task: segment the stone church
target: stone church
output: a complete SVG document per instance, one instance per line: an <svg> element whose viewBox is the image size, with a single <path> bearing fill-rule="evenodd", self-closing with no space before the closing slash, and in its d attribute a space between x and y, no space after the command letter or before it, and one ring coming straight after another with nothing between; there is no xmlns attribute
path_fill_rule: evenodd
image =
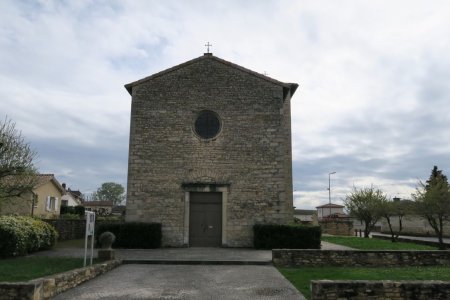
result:
<svg viewBox="0 0 450 300"><path fill-rule="evenodd" d="M294 83L284 83L219 58L208 52L199 57L124 86L132 97L130 134L126 221L157 222L162 224L163 246L252 247L253 224L286 224L293 220L290 101L298 86Z"/></svg>

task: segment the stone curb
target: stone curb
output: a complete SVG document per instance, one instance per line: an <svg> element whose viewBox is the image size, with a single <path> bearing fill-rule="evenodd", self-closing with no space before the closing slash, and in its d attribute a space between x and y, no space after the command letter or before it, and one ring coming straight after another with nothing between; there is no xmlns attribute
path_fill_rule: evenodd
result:
<svg viewBox="0 0 450 300"><path fill-rule="evenodd" d="M206 260L201 261L197 260L164 260L160 259L156 260L137 260L129 259L131 260L124 259L126 260L122 260L122 264L159 264L182 265L272 265L272 261L228 261Z"/></svg>

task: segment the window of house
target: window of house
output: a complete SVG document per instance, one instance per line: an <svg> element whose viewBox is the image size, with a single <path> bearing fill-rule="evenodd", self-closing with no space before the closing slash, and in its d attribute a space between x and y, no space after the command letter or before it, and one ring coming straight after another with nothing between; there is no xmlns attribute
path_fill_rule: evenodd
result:
<svg viewBox="0 0 450 300"><path fill-rule="evenodd" d="M58 207L58 198L56 197L48 196L47 198L46 207L46 211L56 211Z"/></svg>
<svg viewBox="0 0 450 300"><path fill-rule="evenodd" d="M68 200L61 200L61 206L68 206Z"/></svg>

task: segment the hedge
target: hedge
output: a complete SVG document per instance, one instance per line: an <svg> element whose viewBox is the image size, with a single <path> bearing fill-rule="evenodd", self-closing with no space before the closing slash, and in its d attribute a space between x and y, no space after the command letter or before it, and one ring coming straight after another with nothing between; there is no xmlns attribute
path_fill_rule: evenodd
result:
<svg viewBox="0 0 450 300"><path fill-rule="evenodd" d="M17 216L0 216L0 257L7 257L22 256L32 252L49 249L54 246L58 238L58 234L55 228L46 222L31 217Z"/></svg>
<svg viewBox="0 0 450 300"><path fill-rule="evenodd" d="M320 226L285 225L273 225L269 224L265 225L258 224L253 226L254 236L254 247L258 249L320 249L321 245L321 231Z"/></svg>
<svg viewBox="0 0 450 300"><path fill-rule="evenodd" d="M161 240L162 236L160 223L148 223L129 222L125 223L103 223L98 225L95 233L97 242L98 242L98 238L103 232L108 231L112 232L116 237L113 247L119 248L144 249L157 248L161 247Z"/></svg>
<svg viewBox="0 0 450 300"><path fill-rule="evenodd" d="M85 213L85 207L81 206L74 206L76 207L68 206L61 206L60 210L60 214L62 215L67 214L74 214L84 217Z"/></svg>

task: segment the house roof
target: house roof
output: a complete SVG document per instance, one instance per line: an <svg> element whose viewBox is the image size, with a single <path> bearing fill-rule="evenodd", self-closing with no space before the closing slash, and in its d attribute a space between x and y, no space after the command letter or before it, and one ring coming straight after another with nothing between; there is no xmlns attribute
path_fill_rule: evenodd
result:
<svg viewBox="0 0 450 300"><path fill-rule="evenodd" d="M344 208L344 206L336 204L330 203L327 204L315 207L318 208Z"/></svg>
<svg viewBox="0 0 450 300"><path fill-rule="evenodd" d="M37 182L35 186L35 188L37 188L45 184L50 181L51 182L56 186L59 191L63 194L65 193L65 191L64 189L55 177L54 174L37 174Z"/></svg>
<svg viewBox="0 0 450 300"><path fill-rule="evenodd" d="M75 191L76 190L70 190L72 189L68 188L67 193L69 193L74 196L74 197L78 199L82 199L82 194L79 190Z"/></svg>
<svg viewBox="0 0 450 300"><path fill-rule="evenodd" d="M330 215L328 215L323 218L349 218L351 217L347 214L343 213L333 213Z"/></svg>
<svg viewBox="0 0 450 300"><path fill-rule="evenodd" d="M312 210L300 209L295 209L294 212L295 215L312 215L317 212L315 211L317 210Z"/></svg>
<svg viewBox="0 0 450 300"><path fill-rule="evenodd" d="M113 206L113 201L84 201L82 204L82 206L91 206L89 207L96 206Z"/></svg>
<svg viewBox="0 0 450 300"><path fill-rule="evenodd" d="M283 87L284 92L283 94L285 99L288 91L289 91L292 97L299 85L295 83L284 83L264 75L248 69L233 63L227 61L212 55L212 53L205 53L204 55L186 62L167 69L159 72L152 75L130 83L125 85L125 87L131 96L133 87L161 76L196 63L202 60L213 60L220 63L236 69L259 78L273 83Z"/></svg>

